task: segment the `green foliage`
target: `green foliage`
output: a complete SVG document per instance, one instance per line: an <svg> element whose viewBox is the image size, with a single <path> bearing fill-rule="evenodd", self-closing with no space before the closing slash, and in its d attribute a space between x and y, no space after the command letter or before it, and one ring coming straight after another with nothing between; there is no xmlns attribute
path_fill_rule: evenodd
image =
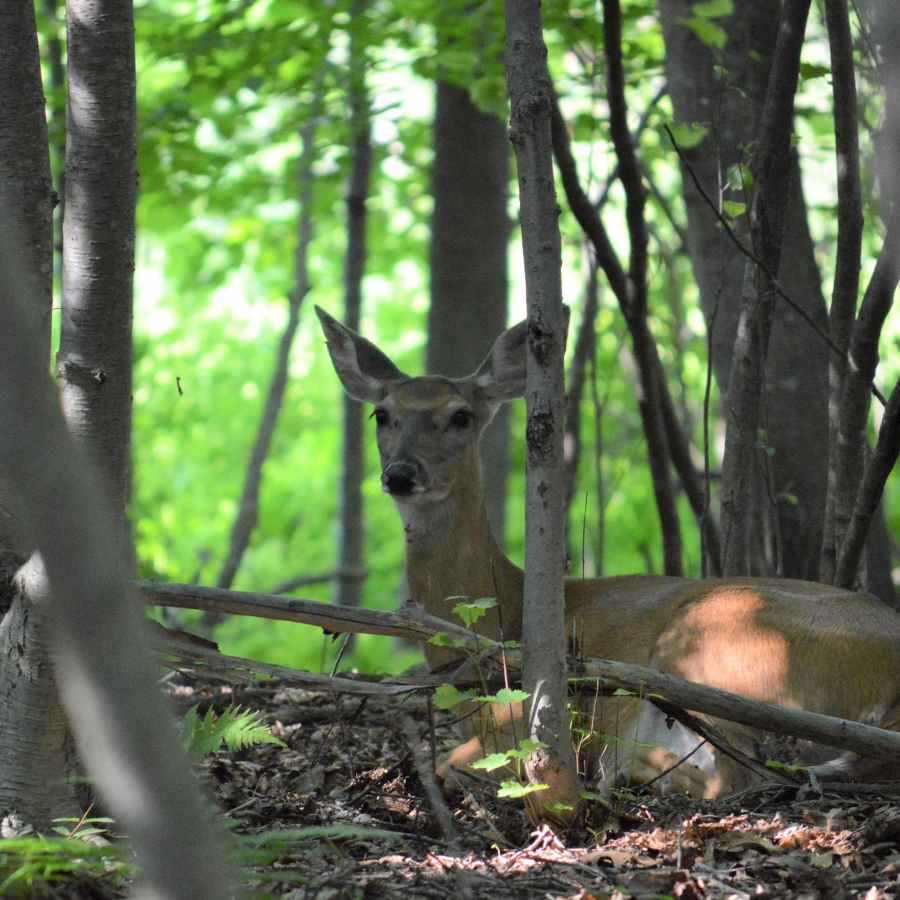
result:
<svg viewBox="0 0 900 900"><path fill-rule="evenodd" d="M202 719L198 714L199 704L190 709L183 720L182 729L182 741L189 756L198 760L218 750L224 744L231 750L238 750L259 744L270 743L285 747L284 742L273 736L259 718L259 714L248 710L242 711L239 706L229 705L217 718L211 708Z"/></svg>
<svg viewBox="0 0 900 900"><path fill-rule="evenodd" d="M9 900L49 898L63 896L65 891L95 883L122 887L135 874L136 868L123 860L119 851L112 845L96 845L85 841L30 836L0 840L0 895Z"/></svg>
<svg viewBox="0 0 900 900"><path fill-rule="evenodd" d="M107 833L107 826L115 821L108 817L90 817L86 815L81 817L59 818L53 820L59 824L52 828L53 832L69 839L88 840Z"/></svg>

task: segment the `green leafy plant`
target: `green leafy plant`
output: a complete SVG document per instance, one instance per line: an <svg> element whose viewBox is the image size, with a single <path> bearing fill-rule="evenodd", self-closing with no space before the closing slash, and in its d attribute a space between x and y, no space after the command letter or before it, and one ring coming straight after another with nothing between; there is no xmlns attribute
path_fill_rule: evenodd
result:
<svg viewBox="0 0 900 900"><path fill-rule="evenodd" d="M275 744L284 747L284 742L272 735L265 724L259 719L259 713L247 710L242 710L240 706L230 705L216 718L211 708L202 719L198 712L199 705L191 708L186 715L182 727L182 741L190 758L199 759L218 750L224 743L231 751L266 743Z"/></svg>
<svg viewBox="0 0 900 900"><path fill-rule="evenodd" d="M0 896L14 900L21 898L57 897L66 895L63 888L68 885L93 883L101 880L118 884L134 876L137 867L122 860L119 851L112 845L98 846L83 840L55 837L29 836L0 841Z"/></svg>
<svg viewBox="0 0 900 900"><path fill-rule="evenodd" d="M57 818L53 820L57 825L53 826L52 831L62 836L68 840L77 840L88 841L98 836L106 834L108 830L106 826L111 824L115 821L108 817L89 817L93 803L81 817Z"/></svg>

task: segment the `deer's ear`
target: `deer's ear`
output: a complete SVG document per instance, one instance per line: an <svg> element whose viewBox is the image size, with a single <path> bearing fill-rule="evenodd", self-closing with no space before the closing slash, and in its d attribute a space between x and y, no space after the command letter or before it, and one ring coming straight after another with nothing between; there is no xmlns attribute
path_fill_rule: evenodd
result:
<svg viewBox="0 0 900 900"><path fill-rule="evenodd" d="M526 363L526 322L522 321L499 336L487 357L473 377L475 383L489 402L498 404L523 397L525 393Z"/></svg>
<svg viewBox="0 0 900 900"><path fill-rule="evenodd" d="M408 377L397 368L391 360L372 343L340 323L317 305L315 309L325 335L329 352L336 372L349 396L364 402L375 403L383 399L386 383L404 380Z"/></svg>

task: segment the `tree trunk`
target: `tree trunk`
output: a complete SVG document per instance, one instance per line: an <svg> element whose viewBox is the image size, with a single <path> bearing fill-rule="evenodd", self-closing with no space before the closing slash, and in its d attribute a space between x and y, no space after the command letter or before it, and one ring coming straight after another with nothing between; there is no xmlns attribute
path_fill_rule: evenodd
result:
<svg viewBox="0 0 900 900"><path fill-rule="evenodd" d="M18 223L23 251L24 293L36 301L26 311L32 325L41 336L41 353L49 363L51 309L52 301L52 222L53 194L48 147L48 136L41 78L34 5L30 0L10 0L0 5L0 181L5 187L9 206L3 212L4 221ZM7 489L0 474L0 617L12 601L14 572L25 562L32 548L24 541L21 525L12 518L6 500Z"/></svg>
<svg viewBox="0 0 900 900"><path fill-rule="evenodd" d="M666 48L666 69L676 120L683 122L703 122L710 127L706 139L685 152L686 160L710 197L745 201L741 191L724 192L729 168L742 160L742 149L757 136L781 11L779 0L736 0L733 15L717 22L729 35L721 61L680 20L692 17L689 0L660 0L659 8ZM770 461L782 548L784 576L817 579L826 481L828 351L822 340L786 302L775 302L766 366L766 421L764 441L773 451ZM713 213L683 166L683 190L688 216L690 252L707 322L715 314L712 348L713 369L727 409L731 366L746 259L727 241ZM825 330L827 317L802 195L797 160L793 157L783 247L784 264L778 276L790 296ZM759 553L754 567L762 571L775 571L775 554L771 542L765 555ZM748 242L745 216L737 220L738 234ZM810 447L822 447L822 453L810 454ZM715 67L722 66L728 75L720 75Z"/></svg>
<svg viewBox="0 0 900 900"><path fill-rule="evenodd" d="M775 505L768 461L767 420L764 395L765 371L775 298L775 275L780 265L791 173L794 96L796 89L810 0L785 0L760 126L750 163L754 181L749 211L750 237L756 261L746 264L740 314L731 365L721 496L722 500L723 576L757 574L757 551L769 522L774 520L771 543L773 550L775 575L783 575L783 553L776 509L767 508Z"/></svg>
<svg viewBox="0 0 900 900"><path fill-rule="evenodd" d="M0 627L0 818L14 811L22 820L46 826L55 815L81 814L85 792L74 779L77 772L74 746L51 672L49 621L45 590L28 593L35 580L14 575L35 548L20 519L14 516L7 471L0 487L0 616ZM49 362L50 318L52 299L52 186L34 7L30 0L15 0L0 6L0 189L4 198L4 241L16 240L16 258L22 272L15 285L26 300L23 311L45 372ZM6 282L12 276L9 270L0 269ZM43 727L33 728L36 714Z"/></svg>
<svg viewBox="0 0 900 900"><path fill-rule="evenodd" d="M529 695L530 738L547 745L528 756L525 767L530 781L548 786L531 795L537 809L545 815L564 806L574 810L579 801L574 755L569 731L564 619L565 527L565 477L563 438L565 409L564 358L567 317L562 303L560 238L557 201L554 185L550 116L551 91L540 12L540 0L506 0L506 60L511 109L511 138L517 157L528 314L526 469L526 554L522 643L525 650L523 688Z"/></svg>
<svg viewBox="0 0 900 900"><path fill-rule="evenodd" d="M362 306L362 286L367 256L367 199L369 194L372 158L369 100L366 85L367 61L357 35L352 33L350 47L350 83L348 88L350 111L350 169L347 196L347 247L344 270L345 324L355 331L359 332ZM344 407L342 457L338 519L338 577L334 586L333 600L341 605L358 607L361 603L364 551L363 505L362 483L364 478L364 418L363 405L345 393L343 399Z"/></svg>
<svg viewBox="0 0 900 900"><path fill-rule="evenodd" d="M505 124L494 115L477 109L465 89L441 81L437 82L432 181L434 204L430 257L431 293L428 326L427 373L456 377L468 376L478 368L507 324L507 252L510 230L507 208L509 189L509 147ZM501 544L504 535L509 433L508 407L501 407L482 439L482 462L485 474L485 498L491 530Z"/></svg>

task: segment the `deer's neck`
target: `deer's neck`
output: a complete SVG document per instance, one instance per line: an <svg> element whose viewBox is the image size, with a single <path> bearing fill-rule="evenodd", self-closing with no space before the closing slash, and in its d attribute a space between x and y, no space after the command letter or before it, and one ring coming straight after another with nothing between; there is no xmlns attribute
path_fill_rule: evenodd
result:
<svg viewBox="0 0 900 900"><path fill-rule="evenodd" d="M417 506L398 504L406 539L406 574L410 598L424 605L428 612L441 618L452 619L452 609L457 601L446 602L449 597L468 597L473 600L485 597L497 598L499 610L492 611L477 627L478 632L492 638L518 638L521 633L523 574L504 554L491 534L484 505L480 481L471 483L457 490L441 501Z"/></svg>

